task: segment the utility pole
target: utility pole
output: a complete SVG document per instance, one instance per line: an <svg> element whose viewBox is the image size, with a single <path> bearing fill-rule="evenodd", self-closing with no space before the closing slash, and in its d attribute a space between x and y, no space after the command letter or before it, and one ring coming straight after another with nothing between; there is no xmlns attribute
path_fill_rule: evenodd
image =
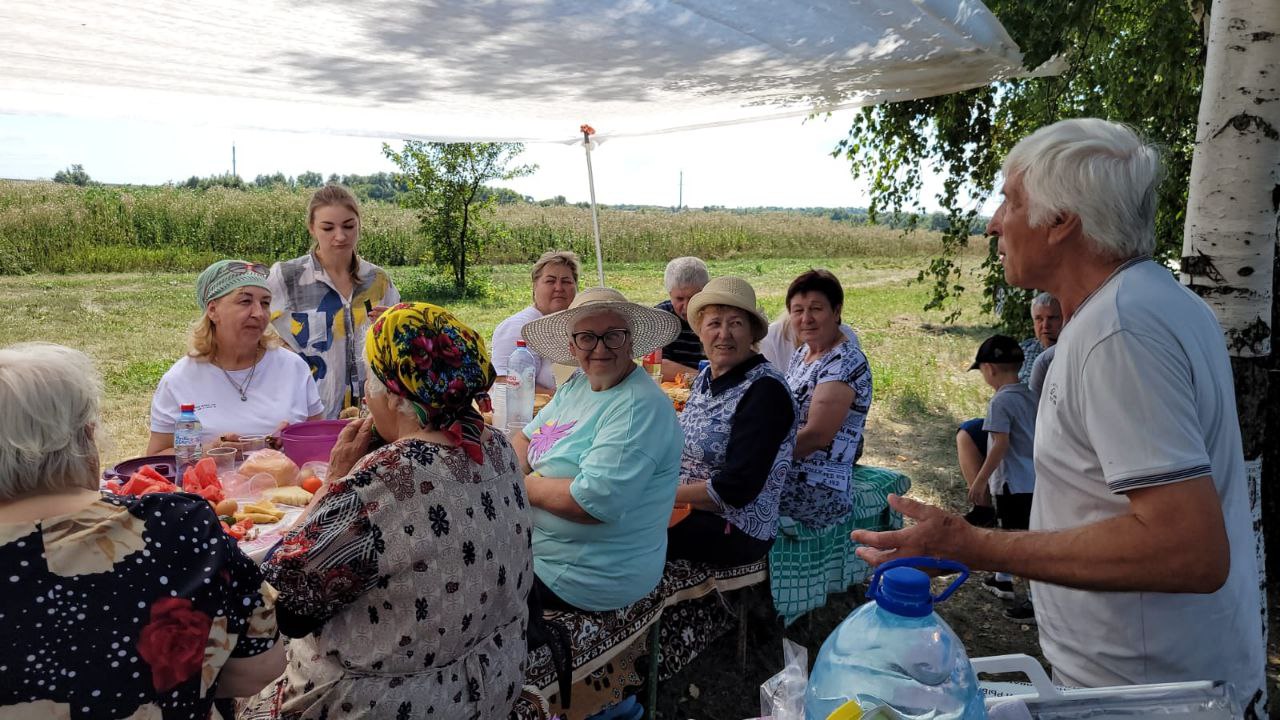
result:
<svg viewBox="0 0 1280 720"><path fill-rule="evenodd" d="M236 164L236 150L234 140L232 146L232 174L233 176L237 175Z"/></svg>
<svg viewBox="0 0 1280 720"><path fill-rule="evenodd" d="M682 209L683 203L682 199L683 193L683 172L682 169L679 173L679 181L678 202L676 210L679 211Z"/></svg>

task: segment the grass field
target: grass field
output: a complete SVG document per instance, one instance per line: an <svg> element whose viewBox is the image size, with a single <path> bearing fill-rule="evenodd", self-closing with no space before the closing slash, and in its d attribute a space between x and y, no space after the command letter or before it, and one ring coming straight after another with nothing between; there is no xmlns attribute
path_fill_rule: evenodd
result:
<svg viewBox="0 0 1280 720"><path fill-rule="evenodd" d="M862 257L831 260L731 260L710 263L712 275L737 274L751 279L766 310L772 315L780 309L786 286L801 270L816 266L831 268L844 281L847 295L845 318L858 330L874 371L875 397L869 423L867 453L870 462L904 469L913 477L922 496L959 500L953 465L955 421L980 414L987 395L978 378L963 371L988 328L940 325L940 314L921 312L927 288L910 282L923 259L904 257ZM31 339L58 342L86 351L98 364L105 383L103 460L109 462L138 455L145 449L151 394L160 376L184 351L186 329L198 314L193 298L194 274L147 274L37 275L0 278L0 346ZM494 267L492 274L493 295L484 301L447 302L451 309L488 338L496 324L528 302L527 265ZM639 302L654 303L662 298L661 263L613 263L608 268L606 280ZM396 281L408 281L417 269L392 268ZM976 300L967 309L967 317L977 317Z"/></svg>

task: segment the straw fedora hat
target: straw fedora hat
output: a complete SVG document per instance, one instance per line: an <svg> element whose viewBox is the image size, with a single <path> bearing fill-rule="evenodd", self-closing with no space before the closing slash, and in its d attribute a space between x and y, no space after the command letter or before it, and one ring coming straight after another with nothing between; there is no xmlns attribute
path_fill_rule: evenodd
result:
<svg viewBox="0 0 1280 720"><path fill-rule="evenodd" d="M668 344L678 336L681 328L678 318L671 313L630 302L619 291L604 287L595 287L580 291L567 309L541 317L526 324L520 332L531 350L555 363L573 366L578 364L569 349L571 329L575 320L585 314L608 310L628 319L632 329L633 358L640 357Z"/></svg>
<svg viewBox="0 0 1280 720"><path fill-rule="evenodd" d="M688 303L687 315L690 320L695 320L702 309L710 305L723 305L740 309L747 313L752 328L753 342L758 342L768 334L769 320L758 310L754 288L746 281L738 277L726 276L710 280L701 291L695 294Z"/></svg>

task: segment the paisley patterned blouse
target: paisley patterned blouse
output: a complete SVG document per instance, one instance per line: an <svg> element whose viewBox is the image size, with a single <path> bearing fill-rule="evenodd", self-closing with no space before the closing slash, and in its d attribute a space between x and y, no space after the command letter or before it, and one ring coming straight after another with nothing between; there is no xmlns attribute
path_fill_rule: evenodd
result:
<svg viewBox="0 0 1280 720"><path fill-rule="evenodd" d="M703 370L695 381L680 421L685 437L680 476L683 484L707 480L710 496L721 506L720 514L741 531L759 540L771 540L777 533L780 496L789 475L796 432L795 411L785 379L762 355L756 355L713 380L709 368Z"/></svg>
<svg viewBox="0 0 1280 720"><path fill-rule="evenodd" d="M167 720L210 717L219 673L229 658L254 656L271 648L278 638L272 589L264 583L259 569L224 533L208 502L193 495L156 493L139 497L107 495L76 513L21 523L0 523L0 562L3 590L0 594L0 720L26 718Z"/></svg>

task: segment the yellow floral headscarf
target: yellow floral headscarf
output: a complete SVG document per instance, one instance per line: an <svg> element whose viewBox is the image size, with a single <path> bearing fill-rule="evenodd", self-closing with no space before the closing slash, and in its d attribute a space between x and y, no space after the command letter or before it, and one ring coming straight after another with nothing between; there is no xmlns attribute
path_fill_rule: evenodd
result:
<svg viewBox="0 0 1280 720"><path fill-rule="evenodd" d="M457 441L475 463L483 463L483 453L479 442L484 426L482 417L473 405L473 401L485 410L489 409L488 391L496 375L482 338L445 309L428 303L400 303L386 310L369 329L365 345L365 354L371 370L390 392L411 401L423 426L444 432Z"/></svg>

